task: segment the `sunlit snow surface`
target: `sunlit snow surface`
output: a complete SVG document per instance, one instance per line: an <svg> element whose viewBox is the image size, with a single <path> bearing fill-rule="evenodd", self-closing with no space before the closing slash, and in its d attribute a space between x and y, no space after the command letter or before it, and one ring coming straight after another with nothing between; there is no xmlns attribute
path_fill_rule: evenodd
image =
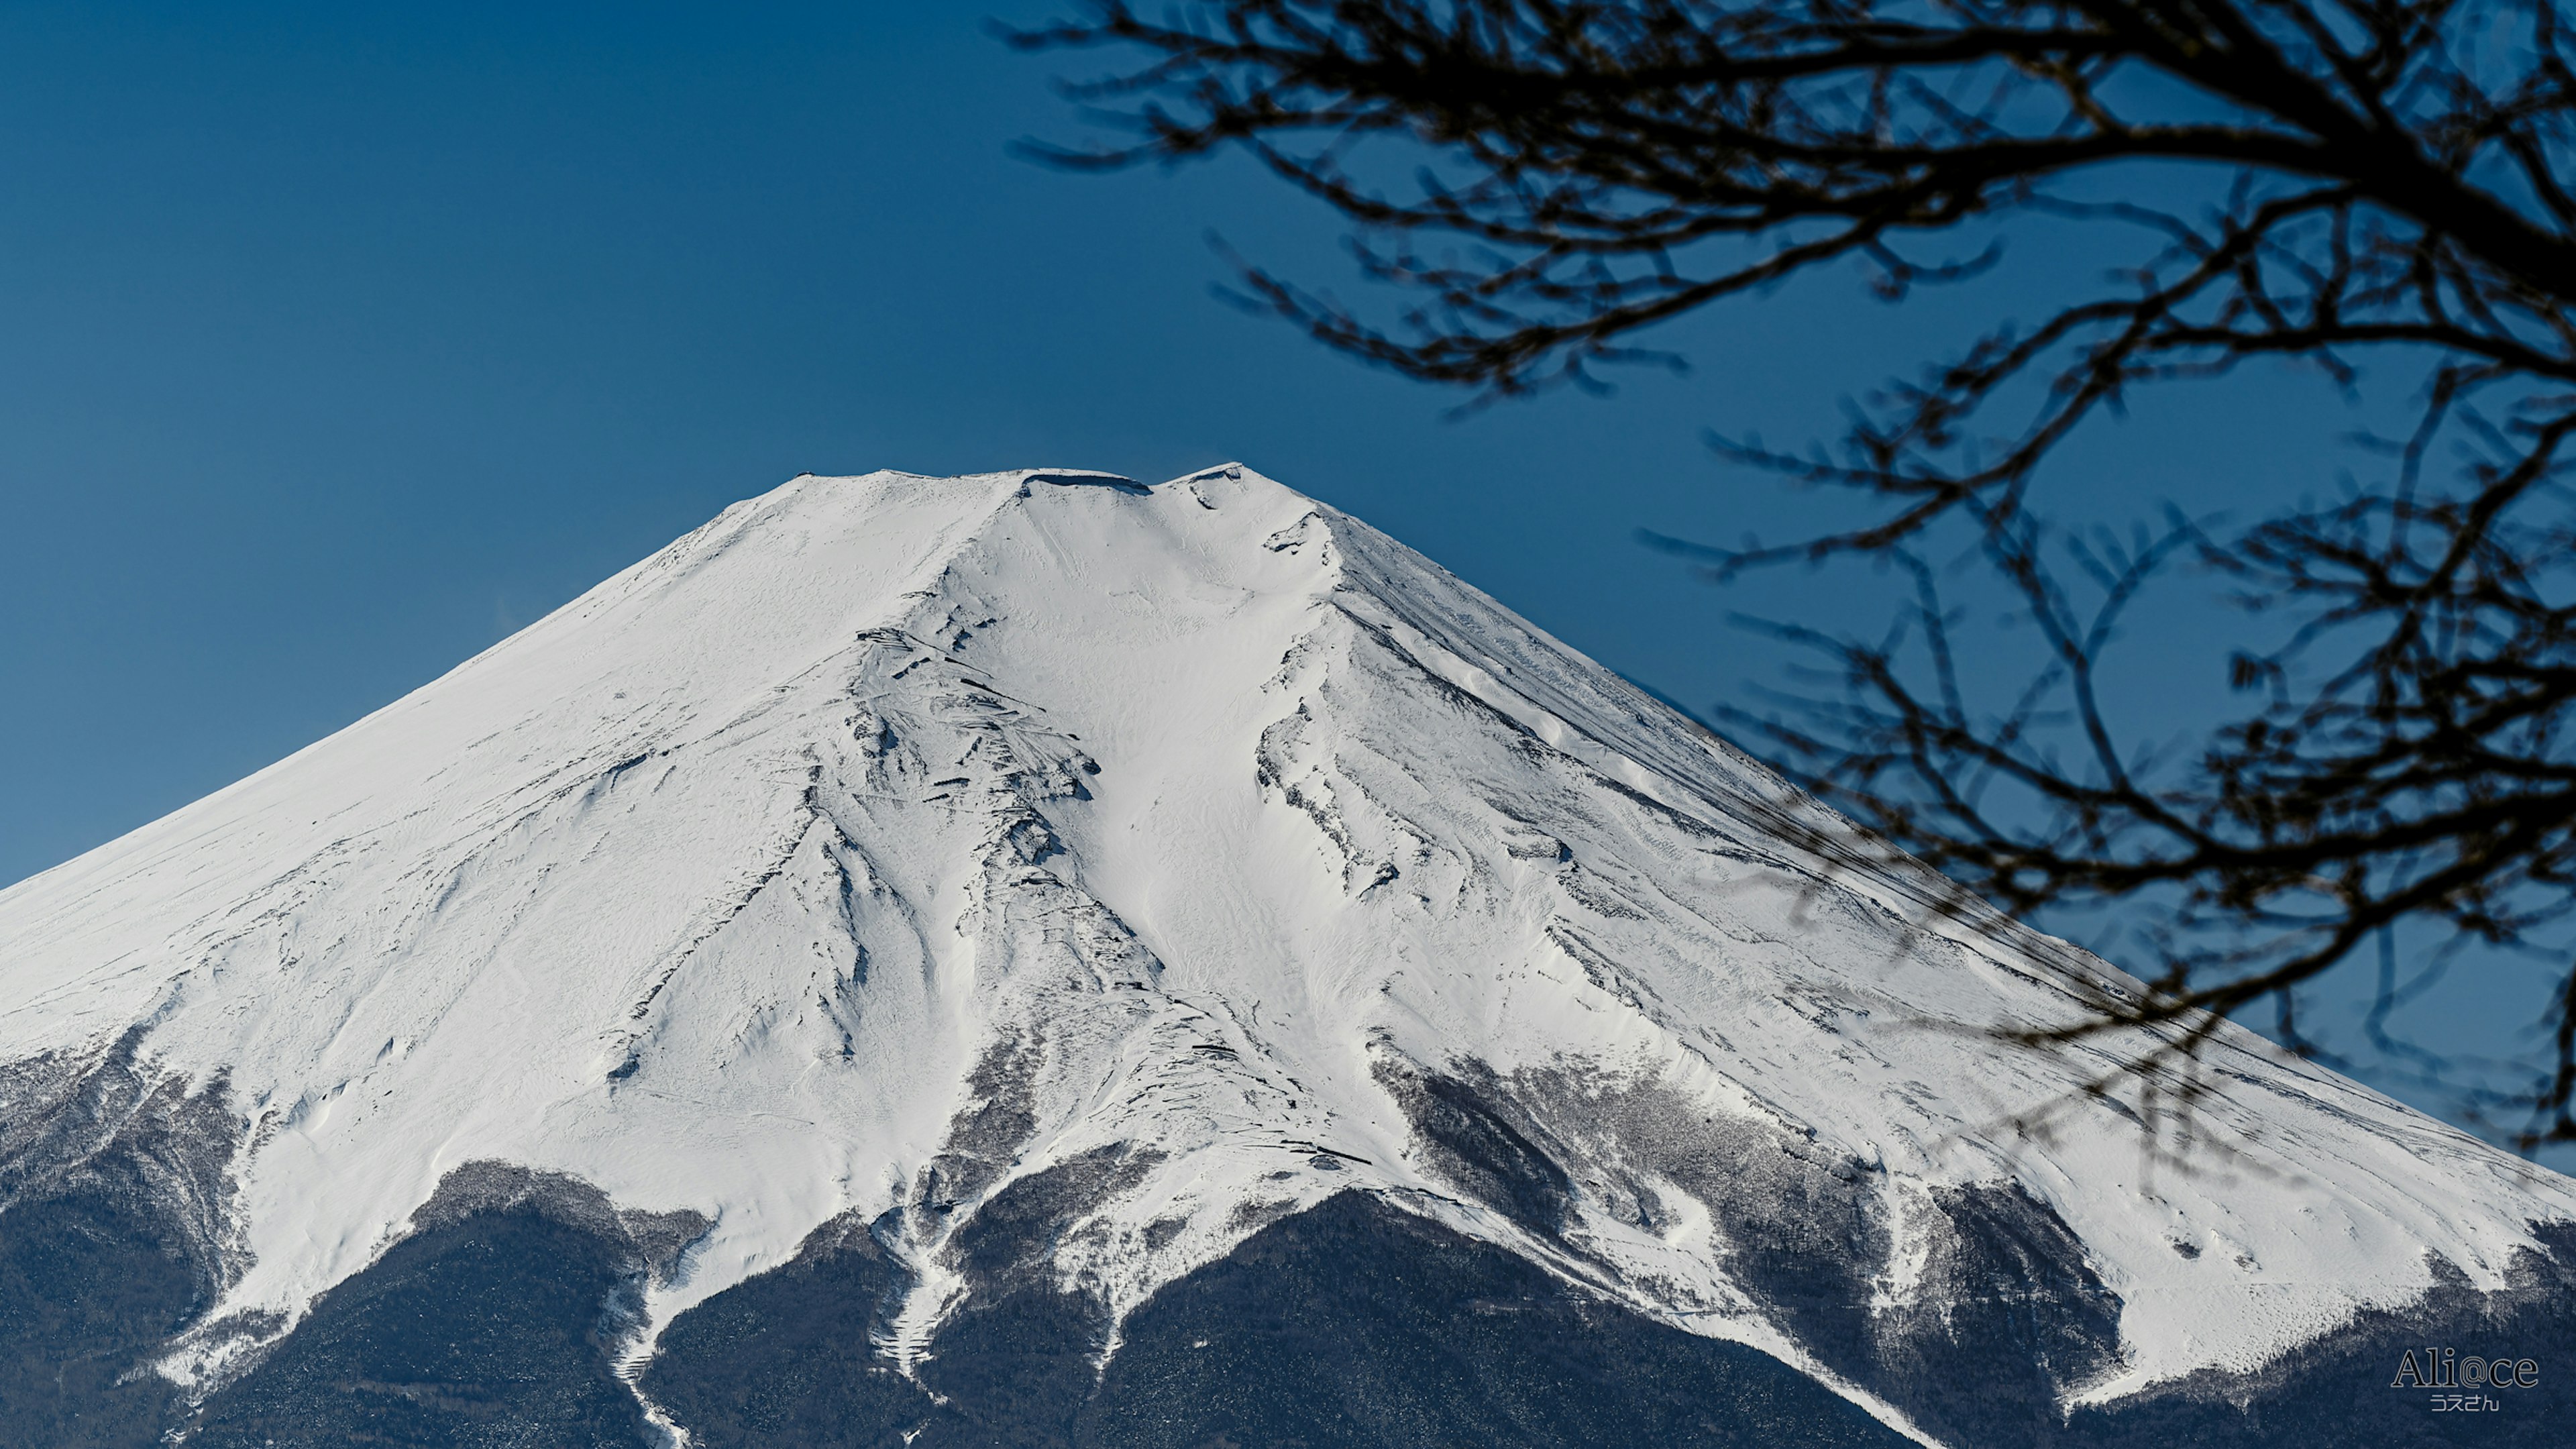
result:
<svg viewBox="0 0 2576 1449"><path fill-rule="evenodd" d="M965 1173L957 1211L908 1219L915 1293L892 1351L917 1351L965 1287L942 1269L941 1231L1012 1180L1111 1143L1148 1148L1152 1169L1063 1244L1056 1265L1125 1310L1280 1215L1354 1185L1535 1258L1693 1331L1750 1342L1821 1373L1735 1280L1725 1225L1669 1164L1676 1132L1776 1136L1856 1167L1891 1241L1872 1293L1883 1307L1918 1291L1935 1185L2014 1182L2065 1220L2121 1303L2123 1369L2088 1390L2104 1398L2210 1365L2241 1369L2429 1284L2427 1250L2491 1289L2536 1220L2576 1218L2576 1187L2236 1031L2221 1040L2198 1126L2230 1149L2196 1173L2148 1167L2130 1109L2072 1094L2125 1046L2043 1057L1958 1029L2063 1021L2116 973L2054 941L1940 923L1933 883L1900 871L1833 870L1784 841L1782 820L1843 832L1732 750L1385 535L1248 471L1228 467L1149 489L1077 472L799 479L718 519L420 691L241 783L0 895L0 1060L96 1051L142 1022L146 1058L201 1083L221 1071L249 1117L227 1308L295 1313L381 1252L452 1167L492 1158L581 1175L626 1207L701 1212L716 1226L651 1306L656 1323L785 1258L825 1218L910 1202L961 1113L1007 1089L1025 1122L1000 1173ZM1548 1124L1574 1184L1572 1225L1545 1236L1459 1191L1419 1144L1395 1091L1416 1072L1467 1074ZM2056 1131L2025 1135L2008 1120L2056 1102ZM213 1340L169 1369L202 1374L228 1350Z"/></svg>

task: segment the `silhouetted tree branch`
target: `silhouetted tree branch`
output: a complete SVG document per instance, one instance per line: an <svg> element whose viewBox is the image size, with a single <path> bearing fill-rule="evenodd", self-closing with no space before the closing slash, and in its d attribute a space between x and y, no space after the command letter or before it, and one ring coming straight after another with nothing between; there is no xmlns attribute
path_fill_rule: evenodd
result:
<svg viewBox="0 0 2576 1449"><path fill-rule="evenodd" d="M1595 379L1603 364L1656 358L1636 339L1655 324L1829 264L1859 263L1891 300L1993 267L2014 227L2073 228L2124 268L2027 329L2004 324L1872 398L1836 445L1794 455L1723 441L1735 460L1871 504L1858 527L1732 550L1666 540L1723 580L1782 564L1873 557L1913 578L1915 599L1891 635L1862 641L1784 625L1773 632L1831 662L1834 684L1725 721L1811 791L2012 914L2157 901L2161 970L2149 993L2042 1039L2145 1026L2186 1057L2220 1014L2275 1000L2281 1038L2311 1052L2293 988L2346 964L2379 972L2371 1039L2405 1057L2387 1022L2412 986L2394 964L2403 938L2552 953L2563 979L2525 1084L2469 1090L2466 1109L2524 1150L2576 1138L2576 980L2564 927L2575 905L2576 523L2563 458L2576 423L2576 82L2566 21L2553 0L2064 0L1618 0L1208 0L1148 16L1109 0L1015 44L1115 48L1126 68L1068 90L1127 140L1044 155L1065 167L1109 168L1238 148L1357 224L1360 267L1417 299L1382 325L1261 270L1245 270L1246 295L1333 346L1410 376L1502 396ZM2376 476L2224 534L2183 519L2121 540L2073 536L2033 508L2033 484L2061 442L2140 389L2296 358L2350 387L2373 358L2420 369L2420 409ZM2212 570L2277 637L2227 661L2245 705L2185 752L2140 753L2101 704L2103 652L2141 588L2175 563ZM1967 538L2046 645L2043 671L2001 709L1972 703L1930 553ZM2135 201L2145 174L2182 178L2190 208Z"/></svg>

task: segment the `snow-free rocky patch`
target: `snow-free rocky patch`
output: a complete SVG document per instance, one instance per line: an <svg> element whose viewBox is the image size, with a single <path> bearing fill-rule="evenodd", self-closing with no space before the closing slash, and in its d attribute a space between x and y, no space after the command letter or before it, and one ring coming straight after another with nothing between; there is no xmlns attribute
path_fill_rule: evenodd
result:
<svg viewBox="0 0 2576 1449"><path fill-rule="evenodd" d="M2212 1148L2200 1171L2151 1163L2134 1101L2083 1090L2129 1041L2053 1055L1998 1048L1983 1029L2059 1022L2134 982L2076 949L1971 912L1919 868L1832 849L1852 831L1708 733L1364 523L1232 465L1154 486L1084 470L798 479L715 520L437 681L284 762L0 895L0 1421L30 1444L453 1444L2414 1443L2466 1421L2477 1443L2554 1443L2569 1403L2576 1186L2235 1030L2218 1034L2194 1122ZM2448 1418L2390 1380L2407 1345L2538 1360L2542 1384Z"/></svg>

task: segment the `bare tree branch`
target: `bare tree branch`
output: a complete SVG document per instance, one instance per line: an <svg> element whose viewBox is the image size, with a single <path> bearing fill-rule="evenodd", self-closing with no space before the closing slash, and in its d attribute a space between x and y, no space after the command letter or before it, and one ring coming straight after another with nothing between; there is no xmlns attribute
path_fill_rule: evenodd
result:
<svg viewBox="0 0 2576 1449"><path fill-rule="evenodd" d="M2270 999L2282 1041L2324 1054L2297 1011L2301 984L2342 968L2377 975L2365 1038L2434 1081L2447 1063L2392 1032L2393 1013L2464 948L2549 955L2561 977L2518 1088L2461 1087L2462 1110L2526 1150L2576 1137L2576 511L2564 481L2576 412L2576 64L2556 0L1205 0L1150 19L1122 0L1097 0L1061 24L1008 37L1027 49L1108 48L1125 67L1065 91L1123 138L1107 147L1039 152L1067 167L1109 168L1241 150L1354 223L1360 270L1414 298L1377 321L1245 265L1242 298L1371 363L1494 398L1595 380L1605 364L1663 358L1639 340L1659 324L1818 269L1857 263L1893 301L2003 264L1997 241L2027 227L2073 228L2119 270L2026 328L2002 324L1874 396L1835 444L1789 454L1722 437L1728 458L1869 505L1853 528L1730 549L1662 540L1721 580L1780 565L1863 558L1893 564L1913 587L1896 629L1875 640L1759 625L1826 663L1832 683L1723 720L1815 794L2012 914L2156 904L2161 975L2032 1044L2068 1049L2116 1028L2160 1043L2130 1068L2188 1107L2191 1059L2221 1016ZM2035 505L2062 443L2139 392L2286 358L2356 389L2367 368L2410 368L2423 384L2405 435L2370 444L2385 467L2328 502L2292 501L2231 530L2179 517L2127 538L2075 535ZM2226 658L2244 705L2185 749L2142 749L2103 702L2120 623L2153 581L2185 565L2215 580L2272 638ZM2038 672L1991 709L1963 673L1934 555L1964 545L2042 648ZM2149 173L2203 200L2167 210L2136 200Z"/></svg>

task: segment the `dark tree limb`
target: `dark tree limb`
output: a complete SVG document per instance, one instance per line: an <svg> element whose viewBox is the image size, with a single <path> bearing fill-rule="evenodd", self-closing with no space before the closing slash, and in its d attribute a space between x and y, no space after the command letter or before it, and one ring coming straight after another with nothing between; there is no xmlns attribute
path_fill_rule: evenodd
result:
<svg viewBox="0 0 2576 1449"><path fill-rule="evenodd" d="M1793 454L1720 438L1728 458L1870 506L1851 529L1730 549L1663 540L1721 580L1791 563L1879 560L1914 584L1897 630L1874 640L1762 625L1825 662L1830 686L1723 713L1728 728L1873 834L2014 915L2154 903L2160 974L2029 1044L2071 1051L2116 1030L2161 1044L2126 1068L2187 1108L2193 1059L2222 1017L2270 999L2282 1041L2322 1055L2296 1009L2301 985L2348 966L2381 983L2363 1035L2434 1080L2445 1062L2391 1033L2392 1014L2429 974L2396 969L2401 951L2546 953L2561 974L2514 1089L2461 1086L2462 1111L2527 1151L2576 1136L2576 505L2565 485L2576 398L2576 57L2558 0L1212 0L1156 13L1098 0L1056 26L1009 36L1028 49L1106 48L1123 68L1066 90L1123 139L1096 149L1040 151L1059 166L1109 168L1241 150L1354 223L1360 269L1414 299L1377 321L1247 265L1242 297L1371 363L1490 398L1595 381L1604 365L1663 358L1640 340L1659 324L1822 268L1859 264L1891 300L2001 265L1997 241L2032 223L2078 228L2119 271L2024 329L2001 324L1871 399L1837 443ZM2048 521L2034 500L2060 444L2137 393L2287 359L2355 388L2367 367L2416 369L2421 407L2403 436L2373 444L2385 467L2331 501L2285 503L2232 532L2182 519L2126 541L2085 540ZM2185 565L2217 580L2270 638L2224 661L2244 705L2185 748L2142 752L2103 705L2103 674L2122 619L2154 579ZM2036 632L2041 669L1994 708L1962 674L1933 555L1965 550ZM2203 201L2169 210L2130 200L2149 173ZM1914 260L1946 243L1965 260Z"/></svg>

